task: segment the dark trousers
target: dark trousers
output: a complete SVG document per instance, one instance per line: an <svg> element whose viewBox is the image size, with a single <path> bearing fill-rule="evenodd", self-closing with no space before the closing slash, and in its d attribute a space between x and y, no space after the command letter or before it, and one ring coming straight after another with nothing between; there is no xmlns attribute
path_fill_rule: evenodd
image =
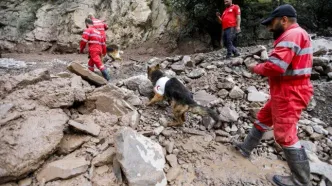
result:
<svg viewBox="0 0 332 186"><path fill-rule="evenodd" d="M233 54L238 54L238 50L235 48L234 44L236 37L236 27L231 27L229 28L225 28L227 29L223 30L223 43L224 45L227 49L227 56L231 56L233 52Z"/></svg>

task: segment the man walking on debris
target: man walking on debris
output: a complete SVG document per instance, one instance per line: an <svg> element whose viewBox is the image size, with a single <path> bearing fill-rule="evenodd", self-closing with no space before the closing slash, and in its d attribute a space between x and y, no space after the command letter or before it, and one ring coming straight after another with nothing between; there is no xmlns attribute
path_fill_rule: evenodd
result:
<svg viewBox="0 0 332 186"><path fill-rule="evenodd" d="M277 175L273 176L272 182L277 185L282 186L310 186L310 170L308 158L304 149L301 145L298 138L296 125L300 118L302 109L306 108L313 93L313 88L310 79L312 67L313 52L310 37L307 32L298 25L296 19L296 10L290 5L286 4L278 7L271 13L270 17L266 19L262 22L273 34L275 40L274 45L274 49L269 56L269 58L266 62L259 64L252 64L248 66L249 70L257 74L269 77L269 81L271 98L259 112L253 128L250 131L243 143L236 144L236 148L240 151L243 156L249 157L252 150L259 144L264 132L272 127L274 128L274 135L276 142L282 146L288 165L292 173L292 176L281 176Z"/></svg>
<svg viewBox="0 0 332 186"><path fill-rule="evenodd" d="M224 0L224 1L226 8L223 13L222 16L218 11L216 14L218 18L222 25L223 35L223 41L224 45L227 49L227 52L226 59L229 59L233 53L235 57L240 55L238 51L235 47L234 44L234 40L236 36L236 34L240 32L241 14L240 16L241 12L240 9L238 5L232 4L232 0Z"/></svg>
<svg viewBox="0 0 332 186"><path fill-rule="evenodd" d="M89 51L90 58L88 64L89 68L93 73L94 71L94 65L98 66L97 67L101 72L104 78L108 81L110 80L110 76L107 70L103 64L101 60L102 56L106 55L106 45L104 41L103 37L99 31L93 26L93 23L91 19L87 18L85 22L87 29L84 30L80 44L80 53L83 53L83 51L87 43L88 43Z"/></svg>

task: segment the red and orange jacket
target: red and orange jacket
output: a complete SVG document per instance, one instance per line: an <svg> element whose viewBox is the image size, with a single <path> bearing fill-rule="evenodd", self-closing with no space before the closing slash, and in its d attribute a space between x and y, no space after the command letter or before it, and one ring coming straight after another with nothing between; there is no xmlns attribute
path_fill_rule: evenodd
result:
<svg viewBox="0 0 332 186"><path fill-rule="evenodd" d="M274 48L269 57L268 61L257 65L254 69L254 72L261 75L269 77L270 83L276 82L283 82L297 80L306 80L310 79L312 68L313 55L313 51L311 43L311 39L308 33L297 24L292 24L274 43Z"/></svg>
<svg viewBox="0 0 332 186"><path fill-rule="evenodd" d="M106 45L102 35L101 34L97 29L93 27L88 27L90 28L85 29L83 33L81 42L80 43L80 52L82 53L87 43L88 43L89 51L89 52L94 51L100 51L104 56L106 53Z"/></svg>

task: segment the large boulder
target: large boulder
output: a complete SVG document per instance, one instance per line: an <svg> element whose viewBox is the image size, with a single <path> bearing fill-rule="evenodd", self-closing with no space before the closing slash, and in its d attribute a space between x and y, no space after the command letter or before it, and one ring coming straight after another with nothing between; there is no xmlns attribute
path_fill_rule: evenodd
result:
<svg viewBox="0 0 332 186"><path fill-rule="evenodd" d="M61 109L54 109L50 110L39 106L36 110L22 113L22 117L7 123L4 127L0 128L0 142L1 146L0 151L0 184L11 180L15 180L37 169L49 155L55 151L63 136L63 131L68 119L67 115Z"/></svg>
<svg viewBox="0 0 332 186"><path fill-rule="evenodd" d="M125 127L122 128L116 133L114 141L115 141L116 153L116 158L121 165L122 170L129 183L130 186L144 186L146 185L163 186L167 185L167 182L165 174L163 170L165 163L165 159L162 148L158 143L154 142L150 139L143 136L144 135L139 134L130 128Z"/></svg>

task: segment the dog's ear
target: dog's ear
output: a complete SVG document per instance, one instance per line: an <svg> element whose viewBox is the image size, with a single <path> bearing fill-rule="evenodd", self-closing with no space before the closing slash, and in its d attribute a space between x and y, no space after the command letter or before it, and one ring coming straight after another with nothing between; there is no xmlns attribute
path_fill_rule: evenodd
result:
<svg viewBox="0 0 332 186"><path fill-rule="evenodd" d="M160 69L160 64L157 64L156 67L156 69Z"/></svg>

